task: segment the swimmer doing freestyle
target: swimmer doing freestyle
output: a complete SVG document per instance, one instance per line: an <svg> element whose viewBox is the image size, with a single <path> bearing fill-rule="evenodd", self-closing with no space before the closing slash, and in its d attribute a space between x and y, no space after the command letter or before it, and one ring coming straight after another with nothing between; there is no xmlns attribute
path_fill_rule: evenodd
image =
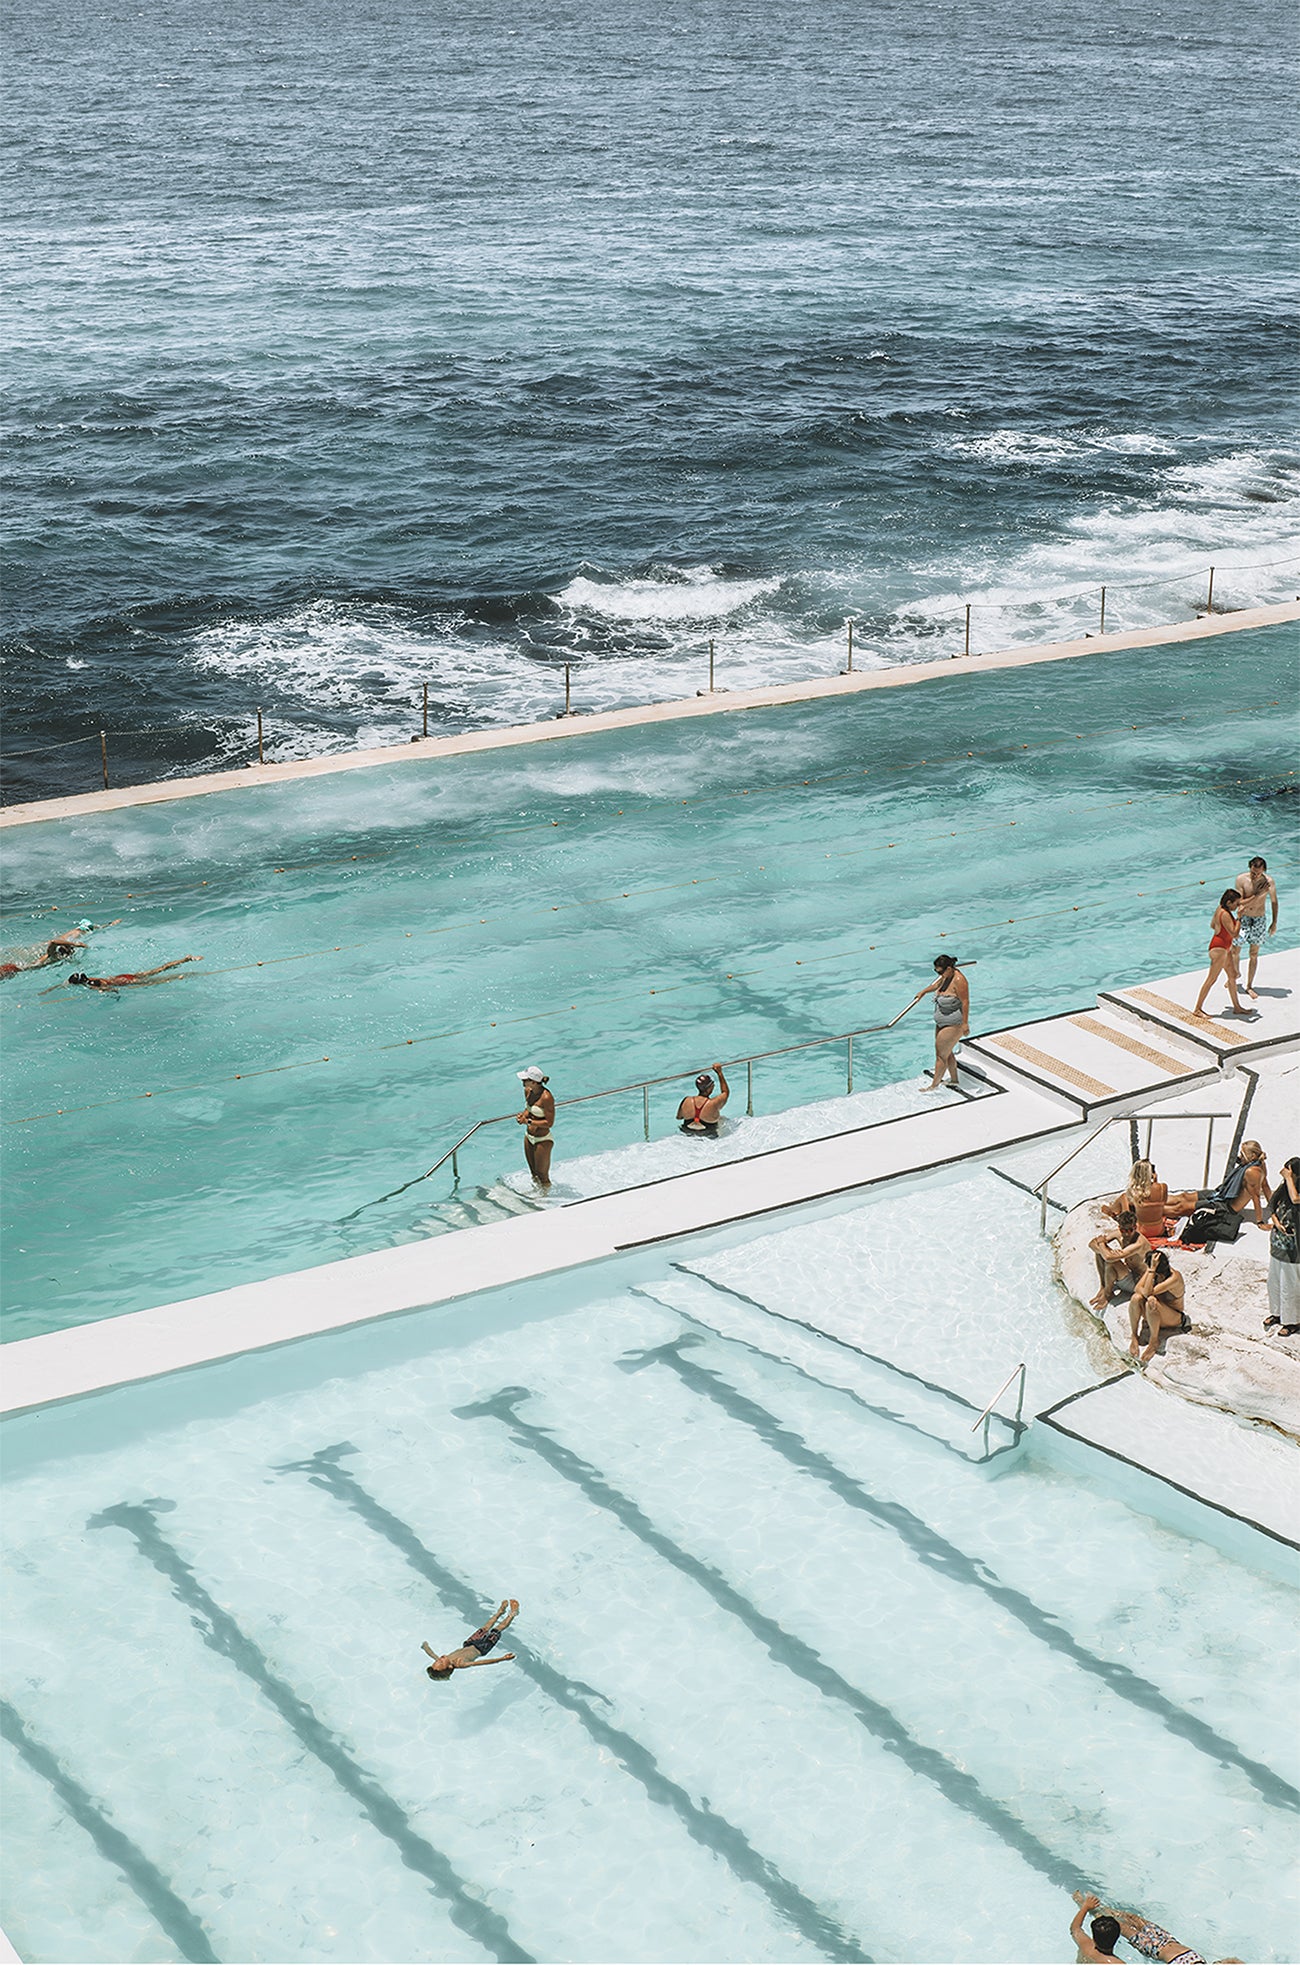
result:
<svg viewBox="0 0 1300 1965"><path fill-rule="evenodd" d="M191 954L160 965L153 969L141 972L127 972L111 977L96 977L81 973L72 974L61 987L80 985L101 992L114 992L123 987L148 986L184 979L164 972L179 968L185 964L204 959Z"/></svg>

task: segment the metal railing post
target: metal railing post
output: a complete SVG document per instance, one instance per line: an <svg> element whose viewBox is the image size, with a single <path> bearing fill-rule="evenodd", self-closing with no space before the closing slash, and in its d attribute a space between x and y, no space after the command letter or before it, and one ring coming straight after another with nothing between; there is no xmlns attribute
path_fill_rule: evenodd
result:
<svg viewBox="0 0 1300 1965"><path fill-rule="evenodd" d="M263 710L258 706L257 713L257 737L258 759L259 765L264 764L263 729Z"/></svg>
<svg viewBox="0 0 1300 1965"><path fill-rule="evenodd" d="M458 1148L453 1147L451 1154L451 1162L453 1181L453 1185L458 1185L459 1179L458 1156Z"/></svg>
<svg viewBox="0 0 1300 1965"><path fill-rule="evenodd" d="M747 1116L753 1116L753 1070L752 1059L747 1064L747 1099L746 1112Z"/></svg>
<svg viewBox="0 0 1300 1965"><path fill-rule="evenodd" d="M567 716L571 714L571 680L570 665L566 662L565 667L565 705L564 714Z"/></svg>
<svg viewBox="0 0 1300 1965"><path fill-rule="evenodd" d="M642 1087L643 1093L643 1126L644 1138L647 1143L650 1138L650 1114L649 1087L647 1083Z"/></svg>
<svg viewBox="0 0 1300 1965"><path fill-rule="evenodd" d="M100 733L102 775L104 788L109 788L109 782L106 737L106 733L101 729Z"/></svg>
<svg viewBox="0 0 1300 1965"><path fill-rule="evenodd" d="M1210 1180L1214 1119L1213 1115L1208 1119L1207 1126L1203 1177L1203 1185L1207 1190L1210 1185Z"/></svg>
<svg viewBox="0 0 1300 1965"><path fill-rule="evenodd" d="M1131 1163L1136 1163L1140 1157L1139 1127L1136 1117L1130 1117L1129 1124L1130 1150L1130 1157Z"/></svg>
<svg viewBox="0 0 1300 1965"><path fill-rule="evenodd" d="M709 644L709 693L714 693L715 651L715 641L710 637Z"/></svg>
<svg viewBox="0 0 1300 1965"><path fill-rule="evenodd" d="M1106 605L1107 590L1105 585L1102 585L1101 592L1099 633L1104 635L1105 631Z"/></svg>
<svg viewBox="0 0 1300 1965"><path fill-rule="evenodd" d="M424 738L428 738L428 685L426 681L423 686L423 726L422 733Z"/></svg>
<svg viewBox="0 0 1300 1965"><path fill-rule="evenodd" d="M965 625L964 656L969 658L970 652L971 620L971 604L967 603L965 607Z"/></svg>
<svg viewBox="0 0 1300 1965"><path fill-rule="evenodd" d="M854 1041L853 1035L851 1033L847 1039L847 1070L846 1095L852 1095L853 1091L854 1053L853 1049Z"/></svg>
<svg viewBox="0 0 1300 1965"><path fill-rule="evenodd" d="M853 674L853 622L851 618L847 623L848 656L846 673Z"/></svg>
<svg viewBox="0 0 1300 1965"><path fill-rule="evenodd" d="M1213 605L1213 598L1215 569L1213 565L1209 569L1208 587L1206 605L1206 614L1211 613Z"/></svg>

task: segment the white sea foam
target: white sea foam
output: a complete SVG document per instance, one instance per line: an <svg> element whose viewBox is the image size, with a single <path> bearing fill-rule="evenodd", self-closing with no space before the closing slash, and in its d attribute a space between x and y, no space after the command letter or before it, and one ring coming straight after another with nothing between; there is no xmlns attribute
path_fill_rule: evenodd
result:
<svg viewBox="0 0 1300 1965"><path fill-rule="evenodd" d="M707 565L692 567L660 577L639 578L624 582L595 580L579 574L555 597L558 604L576 613L589 612L611 619L645 623L717 620L732 615L759 598L776 592L782 582L774 577L745 580L723 578Z"/></svg>

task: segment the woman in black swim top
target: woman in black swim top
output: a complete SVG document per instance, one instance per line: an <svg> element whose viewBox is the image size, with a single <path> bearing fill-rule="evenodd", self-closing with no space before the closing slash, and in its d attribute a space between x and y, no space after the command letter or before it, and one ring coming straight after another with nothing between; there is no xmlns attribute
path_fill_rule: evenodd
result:
<svg viewBox="0 0 1300 1965"><path fill-rule="evenodd" d="M702 1073L696 1079L696 1094L683 1098L677 1111L680 1132L692 1137L717 1139L721 1112L729 1097L729 1088L721 1064L715 1063L714 1070L717 1074L719 1090L714 1093L714 1080L708 1072Z"/></svg>

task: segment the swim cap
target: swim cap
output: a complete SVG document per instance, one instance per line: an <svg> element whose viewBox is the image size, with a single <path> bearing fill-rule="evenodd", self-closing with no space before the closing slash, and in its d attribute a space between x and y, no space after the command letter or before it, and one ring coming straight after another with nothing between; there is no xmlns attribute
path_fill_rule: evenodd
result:
<svg viewBox="0 0 1300 1965"><path fill-rule="evenodd" d="M542 1084L547 1083L547 1077L540 1068L534 1065L517 1072L517 1077L525 1084L530 1082Z"/></svg>
<svg viewBox="0 0 1300 1965"><path fill-rule="evenodd" d="M89 931L93 929L94 924L88 919L82 919L75 924L80 931Z"/></svg>
<svg viewBox="0 0 1300 1965"><path fill-rule="evenodd" d="M702 1073L696 1077L695 1082L698 1090L702 1092L712 1088L713 1082L712 1076L708 1073Z"/></svg>

